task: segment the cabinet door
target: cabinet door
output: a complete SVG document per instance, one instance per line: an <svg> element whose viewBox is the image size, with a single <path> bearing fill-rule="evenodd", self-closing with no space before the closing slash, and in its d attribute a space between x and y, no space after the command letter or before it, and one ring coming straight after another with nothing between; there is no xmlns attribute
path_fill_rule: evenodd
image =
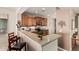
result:
<svg viewBox="0 0 79 59"><path fill-rule="evenodd" d="M45 24L44 18L42 21L42 26L46 25Z"/></svg>
<svg viewBox="0 0 79 59"><path fill-rule="evenodd" d="M33 18L31 17L29 17L28 22L28 26L32 26L32 24Z"/></svg>
<svg viewBox="0 0 79 59"><path fill-rule="evenodd" d="M25 24L25 18L26 17L22 16L22 26L26 25Z"/></svg>
<svg viewBox="0 0 79 59"><path fill-rule="evenodd" d="M42 25L42 19L41 18L37 18L37 25Z"/></svg>
<svg viewBox="0 0 79 59"><path fill-rule="evenodd" d="M44 20L44 25L47 26L47 19Z"/></svg>
<svg viewBox="0 0 79 59"><path fill-rule="evenodd" d="M43 36L44 36L48 35L48 30L43 30Z"/></svg>
<svg viewBox="0 0 79 59"><path fill-rule="evenodd" d="M42 24L43 26L47 26L47 19L45 18L42 19Z"/></svg>
<svg viewBox="0 0 79 59"><path fill-rule="evenodd" d="M36 21L37 25L40 25L40 19L36 19Z"/></svg>
<svg viewBox="0 0 79 59"><path fill-rule="evenodd" d="M27 15L25 18L25 26L28 26L28 19L29 19Z"/></svg>
<svg viewBox="0 0 79 59"><path fill-rule="evenodd" d="M23 26L27 26L28 24L28 17L26 16L22 16L22 24Z"/></svg>
<svg viewBox="0 0 79 59"><path fill-rule="evenodd" d="M33 20L32 23L33 26L36 26L36 19L35 18L31 19Z"/></svg>

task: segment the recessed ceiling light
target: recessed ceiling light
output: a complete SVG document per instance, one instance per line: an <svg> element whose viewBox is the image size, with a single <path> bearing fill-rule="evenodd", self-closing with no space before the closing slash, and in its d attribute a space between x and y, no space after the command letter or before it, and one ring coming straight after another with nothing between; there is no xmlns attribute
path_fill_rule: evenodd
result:
<svg viewBox="0 0 79 59"><path fill-rule="evenodd" d="M46 8L42 8L42 11L46 11Z"/></svg>
<svg viewBox="0 0 79 59"><path fill-rule="evenodd" d="M56 6L56 10L59 10L61 8L57 7Z"/></svg>

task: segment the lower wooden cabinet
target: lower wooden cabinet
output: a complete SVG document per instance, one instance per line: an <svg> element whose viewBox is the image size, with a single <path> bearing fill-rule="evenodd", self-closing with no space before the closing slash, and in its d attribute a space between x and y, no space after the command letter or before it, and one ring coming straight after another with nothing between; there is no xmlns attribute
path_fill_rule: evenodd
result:
<svg viewBox="0 0 79 59"><path fill-rule="evenodd" d="M48 30L43 30L43 36L48 35Z"/></svg>

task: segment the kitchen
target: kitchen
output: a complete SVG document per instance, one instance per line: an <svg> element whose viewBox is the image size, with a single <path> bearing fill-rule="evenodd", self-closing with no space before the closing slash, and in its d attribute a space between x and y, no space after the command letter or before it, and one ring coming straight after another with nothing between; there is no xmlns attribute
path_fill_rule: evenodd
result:
<svg viewBox="0 0 79 59"><path fill-rule="evenodd" d="M37 29L41 31L43 33L41 35L43 36L48 35L48 31L47 22L47 18L36 16L28 15L31 13L24 12L21 16L22 19L17 22L20 24L21 24L21 29L27 31L37 34L37 32L38 34Z"/></svg>
<svg viewBox="0 0 79 59"><path fill-rule="evenodd" d="M47 27L50 27L50 25L48 25L48 20L51 20L50 14L49 16L48 13L51 14L52 10L53 12L57 10L56 9L52 7L53 8L40 8L42 7L38 8L34 7L35 8L30 7L28 10L24 11L21 15L21 20L18 20L18 22L19 26L17 26L18 28L18 35L23 39L21 40L26 42L28 46L28 50L31 51L57 51L58 49L58 38L62 36L61 35L55 34L51 32L50 34L49 32L49 28ZM54 25L51 21L51 27L52 29L53 27L52 32L54 29L53 25ZM48 17L50 18L47 18Z"/></svg>

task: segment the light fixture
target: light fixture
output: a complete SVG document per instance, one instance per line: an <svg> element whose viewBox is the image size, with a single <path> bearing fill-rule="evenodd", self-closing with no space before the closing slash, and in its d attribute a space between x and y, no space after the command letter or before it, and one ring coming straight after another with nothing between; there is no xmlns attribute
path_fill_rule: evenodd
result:
<svg viewBox="0 0 79 59"><path fill-rule="evenodd" d="M46 12L46 8L42 8L43 13L45 10Z"/></svg>
<svg viewBox="0 0 79 59"><path fill-rule="evenodd" d="M56 10L59 10L60 8L61 7L56 7Z"/></svg>
<svg viewBox="0 0 79 59"><path fill-rule="evenodd" d="M60 31L61 33L63 29L62 29L65 25L66 27L66 25L65 21L60 20L62 21L58 22L58 24L60 27L59 33Z"/></svg>
<svg viewBox="0 0 79 59"><path fill-rule="evenodd" d="M61 26L62 29L64 25L65 27L66 25L65 21L61 21L57 24Z"/></svg>

